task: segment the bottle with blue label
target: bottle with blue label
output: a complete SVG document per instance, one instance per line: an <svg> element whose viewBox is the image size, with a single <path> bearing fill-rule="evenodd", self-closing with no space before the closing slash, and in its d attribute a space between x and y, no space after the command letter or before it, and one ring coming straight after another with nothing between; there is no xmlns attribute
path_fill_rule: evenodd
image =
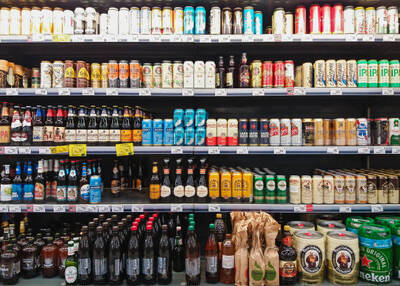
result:
<svg viewBox="0 0 400 286"><path fill-rule="evenodd" d="M89 182L87 173L87 169L86 162L83 162L82 164L82 168L81 175L79 183L79 194L80 202L84 203L88 203L89 201Z"/></svg>
<svg viewBox="0 0 400 286"><path fill-rule="evenodd" d="M32 203L34 196L34 183L32 175L33 171L32 166L32 162L30 161L28 161L26 169L26 173L23 188L23 201L26 203Z"/></svg>
<svg viewBox="0 0 400 286"><path fill-rule="evenodd" d="M177 146L182 146L184 145L185 131L183 127L177 127L179 128L175 128L174 133L174 145Z"/></svg>
<svg viewBox="0 0 400 286"><path fill-rule="evenodd" d="M185 132L184 145L187 146L194 146L195 132L193 127L188 127L190 128L186 128Z"/></svg>
<svg viewBox="0 0 400 286"><path fill-rule="evenodd" d="M15 176L13 181L12 190L12 202L15 203L19 203L22 201L23 197L23 183L21 175L21 164L18 160L18 162L16 162L16 167Z"/></svg>
<svg viewBox="0 0 400 286"><path fill-rule="evenodd" d="M57 182L56 197L56 201L59 203L65 203L67 195L66 175L65 165L65 161L61 159L60 164L60 168L58 174Z"/></svg>

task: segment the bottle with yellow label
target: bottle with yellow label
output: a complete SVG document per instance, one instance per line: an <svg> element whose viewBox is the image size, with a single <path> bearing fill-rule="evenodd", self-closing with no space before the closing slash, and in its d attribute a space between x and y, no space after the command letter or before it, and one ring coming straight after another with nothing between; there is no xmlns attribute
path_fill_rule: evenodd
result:
<svg viewBox="0 0 400 286"><path fill-rule="evenodd" d="M223 201L230 201L232 198L232 176L230 171L226 169L222 169L221 172L221 197Z"/></svg>
<svg viewBox="0 0 400 286"><path fill-rule="evenodd" d="M158 164L157 162L153 162L152 173L150 184L149 197L151 202L157 202L160 198L161 188L159 175L158 170Z"/></svg>
<svg viewBox="0 0 400 286"><path fill-rule="evenodd" d="M209 172L208 179L208 190L211 203L212 202L218 201L220 198L220 175L217 169L213 168L211 168Z"/></svg>
<svg viewBox="0 0 400 286"><path fill-rule="evenodd" d="M242 173L239 171L235 169L233 169L232 172L232 201L237 202L241 202L243 196L242 179Z"/></svg>

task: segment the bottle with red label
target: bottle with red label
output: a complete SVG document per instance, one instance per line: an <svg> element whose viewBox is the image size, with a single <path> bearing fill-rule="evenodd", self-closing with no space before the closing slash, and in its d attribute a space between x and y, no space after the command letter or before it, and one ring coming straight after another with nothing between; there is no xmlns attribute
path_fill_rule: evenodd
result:
<svg viewBox="0 0 400 286"><path fill-rule="evenodd" d="M20 145L22 126L22 120L20 112L20 107L18 106L14 106L13 114L12 116L11 129L10 134L11 132L11 145Z"/></svg>
<svg viewBox="0 0 400 286"><path fill-rule="evenodd" d="M34 193L34 199L36 203L43 203L45 199L45 180L43 174L44 164L44 160L39 160L37 174L35 178Z"/></svg>
<svg viewBox="0 0 400 286"><path fill-rule="evenodd" d="M279 269L280 285L294 285L297 281L297 254L292 244L292 237L290 231L289 233L290 227L285 224L282 240L281 246L279 250L279 258L280 262Z"/></svg>
<svg viewBox="0 0 400 286"><path fill-rule="evenodd" d="M23 118L21 136L21 142L19 142L23 145L30 145L32 141L32 119L31 106L27 106L25 109L24 115Z"/></svg>
<svg viewBox="0 0 400 286"><path fill-rule="evenodd" d="M51 145L54 143L54 115L53 108L52 106L48 106L46 117L46 119L44 123L44 133L43 131L44 137L44 144Z"/></svg>

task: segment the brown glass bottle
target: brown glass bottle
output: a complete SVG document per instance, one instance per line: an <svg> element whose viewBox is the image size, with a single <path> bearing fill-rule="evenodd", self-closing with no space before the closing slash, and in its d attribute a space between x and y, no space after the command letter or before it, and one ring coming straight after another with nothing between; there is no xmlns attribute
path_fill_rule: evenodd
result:
<svg viewBox="0 0 400 286"><path fill-rule="evenodd" d="M63 109L61 105L58 105L57 109L56 118L56 119L54 123L54 142L56 145L63 144L65 140L65 122L64 113Z"/></svg>
<svg viewBox="0 0 400 286"><path fill-rule="evenodd" d="M118 166L118 161L116 160L114 160L112 172L111 183L111 193L113 197L119 197L119 196L121 192L121 187L120 174Z"/></svg>
<svg viewBox="0 0 400 286"><path fill-rule="evenodd" d="M68 256L68 244L65 242L69 240L65 240L64 244L59 248L58 253L59 258L58 261L59 265L58 269L59 275L61 278L64 278L65 268L65 263L66 259Z"/></svg>
<svg viewBox="0 0 400 286"><path fill-rule="evenodd" d="M152 175L150 181L149 193L149 197L150 201L155 202L159 201L160 197L161 182L159 177L158 168L158 164L157 162L153 162L152 171Z"/></svg>
<svg viewBox="0 0 400 286"><path fill-rule="evenodd" d="M43 131L44 137L44 142L42 143L49 145L53 145L54 143L54 115L53 108L52 106L48 106L47 110L46 119L44 123L44 133Z"/></svg>
<svg viewBox="0 0 400 286"><path fill-rule="evenodd" d="M222 260L220 274L220 282L226 284L234 284L235 280L234 259L235 252L235 248L233 243L231 239L231 235L226 233L226 237L222 244Z"/></svg>
<svg viewBox="0 0 400 286"><path fill-rule="evenodd" d="M121 142L133 142L132 135L132 130L130 113L129 108L128 106L124 106L124 110L122 123L121 128Z"/></svg>
<svg viewBox="0 0 400 286"><path fill-rule="evenodd" d="M280 262L279 269L279 275L280 285L294 285L297 281L297 254L292 244L292 238L289 226L285 226L284 229L281 246L279 250L279 258Z"/></svg>
<svg viewBox="0 0 400 286"><path fill-rule="evenodd" d="M135 107L135 112L133 120L133 132L132 137L134 145L141 145L142 139L142 118L141 116L139 107Z"/></svg>
<svg viewBox="0 0 400 286"><path fill-rule="evenodd" d="M93 283L96 284L105 284L107 280L107 269L106 246L106 242L104 241L103 234L103 227L99 226L96 229L96 239L94 243L93 250L92 258L93 260Z"/></svg>
<svg viewBox="0 0 400 286"><path fill-rule="evenodd" d="M90 250L91 252L91 246L88 234L88 228L87 226L83 226L81 230L82 235L81 236L81 240L80 238L79 244L77 256L78 256L78 280L80 285L86 285L90 284L92 271L91 270L92 266L91 255Z"/></svg>
<svg viewBox="0 0 400 286"><path fill-rule="evenodd" d="M2 105L1 117L0 122L0 144L2 144L6 145L10 143L10 120L9 115L8 102L3 102Z"/></svg>
<svg viewBox="0 0 400 286"><path fill-rule="evenodd" d="M249 66L247 62L247 55L246 53L242 53L242 57L241 62L239 69L239 87L244 88L249 88L250 84L250 77Z"/></svg>
<svg viewBox="0 0 400 286"><path fill-rule="evenodd" d="M17 260L17 255L13 249L13 245L9 244L4 252L1 253L0 265L2 282L5 285L15 285L18 281L18 276L15 270L15 264Z"/></svg>
<svg viewBox="0 0 400 286"><path fill-rule="evenodd" d="M218 247L215 235L215 225L210 223L209 228L209 236L206 245L205 249L206 265L206 279L207 283L211 283L213 284L218 282L219 280L218 265Z"/></svg>
<svg viewBox="0 0 400 286"><path fill-rule="evenodd" d="M37 258L37 254L38 250L37 246L33 243L33 238L30 238L28 244L23 248L21 253L22 261L22 277L26 279L27 278L32 278L36 276L37 276L37 267L36 269L37 261L36 263Z"/></svg>
<svg viewBox="0 0 400 286"><path fill-rule="evenodd" d="M217 68L216 79L216 88L225 88L225 81L226 77L225 76L225 72L224 61L222 56L220 56L219 59Z"/></svg>
<svg viewBox="0 0 400 286"><path fill-rule="evenodd" d="M188 286L195 285L199 285L201 280L200 269L200 248L199 243L195 235L194 230L194 226L190 225L188 229L186 245L185 254L185 266L186 282Z"/></svg>
<svg viewBox="0 0 400 286"><path fill-rule="evenodd" d="M109 248L108 255L108 263L109 283L113 285L118 285L122 283L122 258L121 247L122 249L121 241L118 235L119 230L119 226L113 226L112 229L112 236L109 245L108 250Z"/></svg>
<svg viewBox="0 0 400 286"><path fill-rule="evenodd" d="M57 246L53 243L53 237L49 237L47 243L43 248L41 253L42 265L42 276L48 278L56 276L58 272L58 263L57 265L58 250Z"/></svg>
<svg viewBox="0 0 400 286"><path fill-rule="evenodd" d="M235 78L236 78L235 66L235 62L234 57L235 56L231 55L229 61L229 65L226 74L226 88L232 88L237 87Z"/></svg>

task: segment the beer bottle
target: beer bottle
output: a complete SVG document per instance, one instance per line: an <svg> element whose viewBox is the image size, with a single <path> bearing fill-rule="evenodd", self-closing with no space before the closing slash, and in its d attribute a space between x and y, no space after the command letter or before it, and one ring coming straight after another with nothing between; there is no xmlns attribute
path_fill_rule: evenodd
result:
<svg viewBox="0 0 400 286"><path fill-rule="evenodd" d="M140 244L137 232L137 226L131 226L131 236L129 240L127 249L126 270L126 277L128 285L136 285L140 284L141 280L140 273L141 275L140 268Z"/></svg>
<svg viewBox="0 0 400 286"><path fill-rule="evenodd" d="M23 186L23 199L24 203L32 203L32 202L34 198L34 186L32 174L33 173L31 160L30 162L29 160L26 165L27 166L26 173Z"/></svg>
<svg viewBox="0 0 400 286"><path fill-rule="evenodd" d="M86 162L83 162L82 165L82 169L80 178L79 183L79 191L80 197L79 195L80 201L80 202L84 203L88 203L89 199L89 181L87 173L87 169Z"/></svg>
<svg viewBox="0 0 400 286"><path fill-rule="evenodd" d="M194 184L193 170L194 166L193 158L191 158L187 160L188 164L187 171L187 177L185 187L185 192L184 190L185 196L185 201L188 202L193 202L195 197L196 191Z"/></svg>
<svg viewBox="0 0 400 286"><path fill-rule="evenodd" d="M43 176L43 166L44 160L39 160L37 174L35 178L34 193L34 201L37 203L43 203L45 199L45 180Z"/></svg>
<svg viewBox="0 0 400 286"><path fill-rule="evenodd" d="M86 226L82 226L81 233L82 233L81 238L79 242L78 253L77 252L78 260L78 280L80 285L87 285L91 283L92 267L91 262L91 256L90 249L91 251L91 246L88 234L88 227Z"/></svg>
<svg viewBox="0 0 400 286"><path fill-rule="evenodd" d="M68 256L65 262L65 279L66 285L74 285L77 283L78 271L78 262L75 254L74 243L73 241L69 241L68 244Z"/></svg>
<svg viewBox="0 0 400 286"><path fill-rule="evenodd" d="M65 134L65 142L68 143L73 143L77 142L77 137L76 122L76 118L75 109L71 104L68 108L68 112L66 125Z"/></svg>
<svg viewBox="0 0 400 286"><path fill-rule="evenodd" d="M161 184L158 171L158 164L157 162L153 162L152 169L152 175L150 180L150 184L149 197L150 201L155 202L159 201L160 197L160 187L161 189L160 182Z"/></svg>
<svg viewBox="0 0 400 286"><path fill-rule="evenodd" d="M219 57L219 58L217 70L216 79L216 88L224 88L226 87L225 82L225 72L224 61L222 56Z"/></svg>
<svg viewBox="0 0 400 286"><path fill-rule="evenodd" d="M12 193L11 195L12 199L12 203L21 203L23 194L23 187L21 173L21 164L18 160L16 163L15 177L14 175L14 177L12 187Z"/></svg>
<svg viewBox="0 0 400 286"><path fill-rule="evenodd" d="M32 139L32 119L31 106L27 106L23 114L24 114L22 125L21 138L21 144L26 146L31 145Z"/></svg>
<svg viewBox="0 0 400 286"><path fill-rule="evenodd" d="M12 187L12 181L10 177L10 166L9 164L5 164L4 166L3 173L4 174L2 178L1 177L0 194L0 201L4 202L8 202L11 201Z"/></svg>
<svg viewBox="0 0 400 286"><path fill-rule="evenodd" d="M53 108L50 104L47 108L46 121L45 119L44 126L44 143L48 145L53 145L54 141L54 118L53 120L54 115Z"/></svg>
<svg viewBox="0 0 400 286"><path fill-rule="evenodd" d="M218 283L219 279L218 266L218 247L215 235L215 225L210 223L209 228L209 236L206 245L205 249L206 263L206 279L207 283L211 283L213 284Z"/></svg>
<svg viewBox="0 0 400 286"><path fill-rule="evenodd" d="M161 201L166 203L170 202L171 196L171 190L170 173L169 162L169 158L166 158L162 160L164 164L163 167L163 179L161 187Z"/></svg>
<svg viewBox="0 0 400 286"><path fill-rule="evenodd" d="M112 172L111 183L111 193L113 197L118 197L120 194L121 189L121 185L120 174L118 166L118 161L116 160L114 160Z"/></svg>
<svg viewBox="0 0 400 286"><path fill-rule="evenodd" d="M143 283L148 285L153 284L156 282L156 275L155 270L156 268L155 253L153 237L152 226L147 224L146 229L146 234L144 242L144 246L142 264L142 269Z"/></svg>
<svg viewBox="0 0 400 286"><path fill-rule="evenodd" d="M49 179L51 182L50 200L52 201L56 201L57 193L57 178L59 170L59 160L57 159L55 160L54 161L53 168L54 169L50 170Z"/></svg>
<svg viewBox="0 0 400 286"><path fill-rule="evenodd" d="M124 106L124 110L122 123L121 128L121 142L133 142L132 137L131 119L130 116L129 108L128 106Z"/></svg>
<svg viewBox="0 0 400 286"><path fill-rule="evenodd" d="M17 267L16 262L18 258L18 254L14 251L14 245L12 244L8 244L1 255L0 260L0 267L2 271L2 281L4 285L13 285L17 284L18 280L18 275L16 267Z"/></svg>
<svg viewBox="0 0 400 286"><path fill-rule="evenodd" d="M118 235L119 227L117 226L113 226L112 229L112 237L109 244L108 251L108 265L109 279L109 283L113 285L118 285L122 283L122 275L121 271L122 267L122 263L121 258L122 258L121 251L122 243Z"/></svg>
<svg viewBox="0 0 400 286"><path fill-rule="evenodd" d="M82 105L79 108L78 119L76 127L76 142L82 143L86 143L87 141L87 137L88 133L87 132L87 118L86 107Z"/></svg>
<svg viewBox="0 0 400 286"><path fill-rule="evenodd" d="M120 179L121 193L123 193L124 194L127 189L127 180L125 171L124 167L123 162L119 161L118 166L119 171L120 175Z"/></svg>
<svg viewBox="0 0 400 286"><path fill-rule="evenodd" d="M55 123L54 124L54 143L56 144L60 144L64 143L65 139L65 128L64 113L63 109L61 105L58 105Z"/></svg>
<svg viewBox="0 0 400 286"><path fill-rule="evenodd" d="M50 174L49 169L50 160L44 160L43 164L43 168L44 186L44 197L45 195L46 203L51 197L51 179L49 178Z"/></svg>
<svg viewBox="0 0 400 286"><path fill-rule="evenodd" d="M88 144L91 145L97 145L99 142L99 134L97 118L96 107L93 105L92 104L90 111L88 126L87 135Z"/></svg>
<svg viewBox="0 0 400 286"><path fill-rule="evenodd" d="M67 196L67 190L66 177L65 162L66 161L62 160L60 162L60 167L59 171L57 175L57 180L56 197L56 201L59 203L65 203Z"/></svg>
<svg viewBox="0 0 400 286"><path fill-rule="evenodd" d="M200 161L199 178L197 187L196 192L196 201L201 202L203 203L208 201L208 196L207 177L207 171L206 158L201 158Z"/></svg>
<svg viewBox="0 0 400 286"><path fill-rule="evenodd" d="M135 190L135 184L134 167L134 163L132 159L129 159L128 164L128 173L127 178L128 182L128 188L131 193L134 188Z"/></svg>
<svg viewBox="0 0 400 286"><path fill-rule="evenodd" d="M279 273L279 279L280 277L279 285L294 285L297 281L297 254L292 244L292 237L290 231L290 227L285 224L283 233L282 242L279 251L280 268Z"/></svg>
<svg viewBox="0 0 400 286"><path fill-rule="evenodd" d="M182 159L180 158L176 160L176 169L175 171L176 175L174 184L174 188L173 193L175 202L183 202L184 196L184 188L182 180L182 165L181 167Z"/></svg>
<svg viewBox="0 0 400 286"><path fill-rule="evenodd" d="M168 225L162 225L162 231L161 238L159 243L159 247L157 263L158 267L156 268L158 269L157 278L158 284L165 285L170 284L172 280L172 260L170 242L168 236Z"/></svg>
<svg viewBox="0 0 400 286"><path fill-rule="evenodd" d="M142 162L139 162L138 166L138 170L136 178L136 182L135 187L138 192L143 192L143 167Z"/></svg>
<svg viewBox="0 0 400 286"><path fill-rule="evenodd" d="M220 274L220 282L226 284L234 284L235 280L234 259L235 251L235 247L231 239L231 234L226 234L226 237L222 244L222 260Z"/></svg>
<svg viewBox="0 0 400 286"><path fill-rule="evenodd" d="M101 144L108 145L110 142L110 135L109 124L107 108L104 104L102 107L99 124L98 137L100 143L101 141Z"/></svg>
<svg viewBox="0 0 400 286"><path fill-rule="evenodd" d="M199 285L201 277L200 276L200 246L194 232L194 226L190 225L188 229L185 253L185 271L186 281L187 285Z"/></svg>
<svg viewBox="0 0 400 286"><path fill-rule="evenodd" d="M235 79L236 77L235 68L235 64L234 57L235 56L231 55L229 61L229 66L227 70L226 77L226 88L232 88L236 87L236 83Z"/></svg>
<svg viewBox="0 0 400 286"><path fill-rule="evenodd" d="M19 106L14 106L11 125L11 145L19 145L21 140L22 125L22 121L21 117L20 108Z"/></svg>
<svg viewBox="0 0 400 286"><path fill-rule="evenodd" d="M70 202L77 202L78 198L78 181L76 167L76 161L71 161L71 168L68 177L67 197L67 201Z"/></svg>
<svg viewBox="0 0 400 286"><path fill-rule="evenodd" d="M97 285L101 284L105 284L107 280L107 270L106 245L103 233L103 227L99 225L96 229L96 238L94 242L93 249L92 257L93 261L93 283Z"/></svg>
<svg viewBox="0 0 400 286"><path fill-rule="evenodd" d="M120 128L119 119L118 108L117 106L113 106L112 119L111 118L110 131L110 142L114 144L117 143L119 143L121 141L120 132L121 131Z"/></svg>
<svg viewBox="0 0 400 286"><path fill-rule="evenodd" d="M2 105L1 117L0 122L0 143L6 145L10 143L10 124L9 113L8 102L3 102Z"/></svg>
<svg viewBox="0 0 400 286"><path fill-rule="evenodd" d="M142 139L142 120L139 107L136 106L135 108L135 112L133 120L133 141L134 145L141 145Z"/></svg>
<svg viewBox="0 0 400 286"><path fill-rule="evenodd" d="M250 84L250 75L249 66L247 62L247 55L246 53L242 53L242 57L241 62L239 69L239 87L244 88L249 88Z"/></svg>

